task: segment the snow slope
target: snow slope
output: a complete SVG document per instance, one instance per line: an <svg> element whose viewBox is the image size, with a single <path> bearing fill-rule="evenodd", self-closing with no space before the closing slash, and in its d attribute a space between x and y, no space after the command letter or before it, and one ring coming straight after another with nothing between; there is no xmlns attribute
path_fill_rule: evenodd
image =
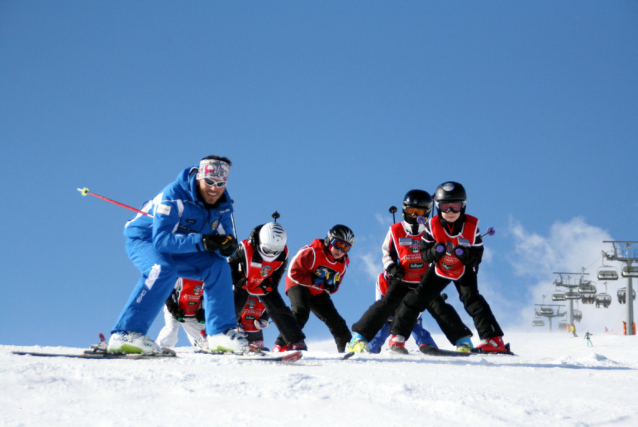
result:
<svg viewBox="0 0 638 427"><path fill-rule="evenodd" d="M177 347L179 359L147 360L91 360L10 355L13 350L48 351L78 353L83 349L63 347L34 347L0 346L0 425L12 426L123 425L180 425L337 426L459 425L488 426L582 426L597 425L638 426L638 340L635 336L593 335L594 348L587 348L582 337L575 338L563 333L521 333L505 335L518 356L473 356L469 358L424 357L412 346L410 355L355 355L351 360L339 361L332 341L309 342L310 350L299 363L288 365L238 360L234 358L194 354L189 347ZM442 336L434 335L441 348L451 348Z"/></svg>

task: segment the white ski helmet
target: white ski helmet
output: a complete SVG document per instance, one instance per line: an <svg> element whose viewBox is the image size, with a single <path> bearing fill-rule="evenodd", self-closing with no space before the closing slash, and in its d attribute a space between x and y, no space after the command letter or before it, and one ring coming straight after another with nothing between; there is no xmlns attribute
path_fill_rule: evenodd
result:
<svg viewBox="0 0 638 427"><path fill-rule="evenodd" d="M262 253L268 256L275 256L282 252L286 246L287 236L285 229L279 224L274 222L270 222L263 225L259 233L260 246L259 246Z"/></svg>

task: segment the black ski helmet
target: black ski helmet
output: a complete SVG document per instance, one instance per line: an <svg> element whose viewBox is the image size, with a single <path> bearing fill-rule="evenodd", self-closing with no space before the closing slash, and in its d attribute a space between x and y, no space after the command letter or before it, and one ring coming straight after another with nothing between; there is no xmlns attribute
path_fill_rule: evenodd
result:
<svg viewBox="0 0 638 427"><path fill-rule="evenodd" d="M432 209L433 203L432 198L428 192L422 190L414 189L407 192L404 198L403 207L403 217L406 222L410 224L416 224L416 219L406 214L406 208L411 207L417 208L424 209L426 212L424 216L427 219Z"/></svg>
<svg viewBox="0 0 638 427"><path fill-rule="evenodd" d="M336 238L345 242L352 246L354 244L355 238L353 231L348 227L344 225L338 224L331 228L328 232L325 241L326 248L329 246L332 239Z"/></svg>
<svg viewBox="0 0 638 427"><path fill-rule="evenodd" d="M434 197L434 202L440 215L439 206L439 202L444 201L446 202L451 201L464 201L462 211L464 214L465 208L466 196L466 192L463 186L459 183L451 181L448 181L438 186L435 192Z"/></svg>

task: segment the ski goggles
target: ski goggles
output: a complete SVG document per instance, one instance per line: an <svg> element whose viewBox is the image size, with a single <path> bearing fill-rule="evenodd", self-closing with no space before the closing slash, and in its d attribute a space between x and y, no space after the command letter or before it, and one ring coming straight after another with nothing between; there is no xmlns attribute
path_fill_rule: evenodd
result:
<svg viewBox="0 0 638 427"><path fill-rule="evenodd" d="M411 207L407 207L406 206L405 211L408 215L415 217L421 216L425 216L426 214L426 210L422 208Z"/></svg>
<svg viewBox="0 0 638 427"><path fill-rule="evenodd" d="M266 247L262 244L260 244L260 249L263 254L269 257L273 257L278 256L281 252L280 250L276 250L270 249Z"/></svg>
<svg viewBox="0 0 638 427"><path fill-rule="evenodd" d="M351 245L348 243L339 239L335 238L333 238L330 243L335 248L340 250L345 253L346 253L351 249Z"/></svg>
<svg viewBox="0 0 638 427"><path fill-rule="evenodd" d="M212 187L223 188L226 186L227 182L222 180L216 180L212 178L204 178L204 182L209 186Z"/></svg>
<svg viewBox="0 0 638 427"><path fill-rule="evenodd" d="M465 205L467 203L464 201L454 201L450 202L436 202L436 206L439 211L443 213L446 213L451 211L455 213L459 213Z"/></svg>

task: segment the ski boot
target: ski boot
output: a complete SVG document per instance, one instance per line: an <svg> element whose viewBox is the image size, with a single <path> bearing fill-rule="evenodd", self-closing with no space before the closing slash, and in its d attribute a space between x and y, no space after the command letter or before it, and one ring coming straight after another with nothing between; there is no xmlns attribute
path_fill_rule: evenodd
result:
<svg viewBox="0 0 638 427"><path fill-rule="evenodd" d="M115 353L128 353L135 354L158 353L162 353L162 349L157 345L153 339L138 332L122 331L117 331L111 335L106 352Z"/></svg>
<svg viewBox="0 0 638 427"><path fill-rule="evenodd" d="M484 353L509 353L509 352L504 343L502 337L493 337L482 341L477 347L477 351Z"/></svg>
<svg viewBox="0 0 638 427"><path fill-rule="evenodd" d="M391 335L389 342L389 349L391 353L400 354L404 355L409 353L405 346L405 337L398 335Z"/></svg>
<svg viewBox="0 0 638 427"><path fill-rule="evenodd" d="M228 329L227 331L214 335L209 335L207 339L209 347L209 351L217 353L219 352L242 353L248 351L248 342L244 335L234 329Z"/></svg>
<svg viewBox="0 0 638 427"><path fill-rule="evenodd" d="M470 337L465 337L456 341L455 346L456 344L456 351L459 352L470 353L472 350L473 346Z"/></svg>
<svg viewBox="0 0 638 427"><path fill-rule="evenodd" d="M348 353L370 353L368 342L362 335L358 333L354 333L352 338L350 342L348 343L347 348Z"/></svg>

